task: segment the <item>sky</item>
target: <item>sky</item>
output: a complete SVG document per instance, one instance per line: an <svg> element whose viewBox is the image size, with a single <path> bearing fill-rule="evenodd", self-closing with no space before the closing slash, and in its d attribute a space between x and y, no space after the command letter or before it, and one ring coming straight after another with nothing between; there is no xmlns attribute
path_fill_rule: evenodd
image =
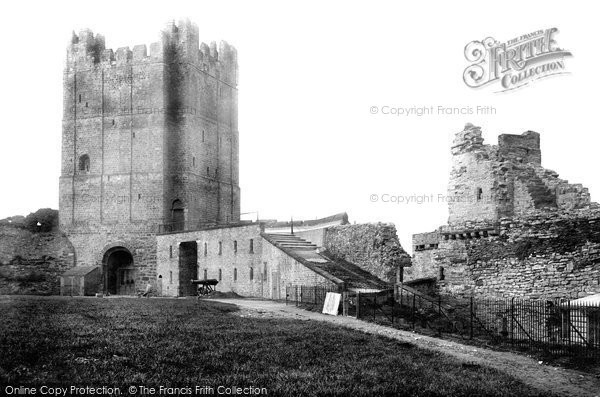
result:
<svg viewBox="0 0 600 397"><path fill-rule="evenodd" d="M44 207L58 208L62 104L62 76L67 46L73 32L88 28L105 36L107 49L152 43L170 20L188 18L199 26L201 42L226 40L238 49L241 212L258 212L261 219L314 219L345 211L352 222L390 222L396 225L402 245L410 251L412 233L430 231L447 222L447 203L437 197L445 195L451 164L450 147L453 136L469 122L482 128L486 143L495 144L500 133L540 132L543 166L558 172L562 178L588 187L593 201L599 201L597 98L600 87L597 44L595 10L591 2L566 7L564 2L543 1L465 2L212 1L126 2L108 1L96 2L10 2L4 5L0 26L2 57L0 72L2 131L0 135L0 218L29 213ZM556 27L556 44L574 55L564 60L566 74L535 81L521 89L498 93L499 85L474 89L463 83L463 72L469 64L463 53L466 43L490 37L503 42L528 33ZM391 108L434 107L435 113L421 116L387 114ZM383 202L384 195L406 197L402 203ZM477 106L495 111L477 115ZM438 114L439 107L460 109ZM418 198L432 195L435 199L419 203ZM464 109L473 108L473 114L461 114Z"/></svg>

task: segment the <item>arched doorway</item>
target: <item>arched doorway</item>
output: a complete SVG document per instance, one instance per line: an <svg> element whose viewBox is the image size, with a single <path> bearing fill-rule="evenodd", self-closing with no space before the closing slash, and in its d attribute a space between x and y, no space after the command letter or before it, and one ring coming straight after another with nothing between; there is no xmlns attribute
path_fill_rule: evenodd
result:
<svg viewBox="0 0 600 397"><path fill-rule="evenodd" d="M173 231L180 231L185 229L185 211L183 203L178 199L173 201L172 206L172 219Z"/></svg>
<svg viewBox="0 0 600 397"><path fill-rule="evenodd" d="M105 252L103 263L104 283L105 293L112 295L131 295L135 294L136 288L135 289L133 258L131 253L127 248L121 247L114 247Z"/></svg>

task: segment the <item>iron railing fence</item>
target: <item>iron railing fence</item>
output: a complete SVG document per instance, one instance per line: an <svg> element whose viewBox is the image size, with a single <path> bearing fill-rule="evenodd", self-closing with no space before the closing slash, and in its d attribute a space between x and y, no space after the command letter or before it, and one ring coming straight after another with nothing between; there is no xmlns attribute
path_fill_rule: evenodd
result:
<svg viewBox="0 0 600 397"><path fill-rule="evenodd" d="M428 328L440 333L445 332L459 335L466 339L482 339L496 344L510 346L520 350L537 351L555 355L572 355L600 359L600 302L588 303L578 303L565 299L536 300L513 298L495 299L472 298L465 300L438 297L432 298L408 287L399 287L396 296L397 309L392 303L392 311L397 319L415 328L417 326ZM362 295L359 299L371 299Z"/></svg>
<svg viewBox="0 0 600 397"><path fill-rule="evenodd" d="M342 294L341 313L361 319L395 327L429 330L439 334L446 333L465 339L474 339L484 342L513 348L517 350L542 352L549 355L587 357L600 361L600 303L577 303L566 299L532 300L515 298L499 299L487 299L473 298L460 300L446 297L432 297L410 287L399 285L396 290L387 290L376 292L363 292L349 291L337 286L322 286L288 285L286 289L286 304L322 309L327 293L334 292Z"/></svg>
<svg viewBox="0 0 600 397"><path fill-rule="evenodd" d="M321 309L325 301L326 296L328 292L342 293L342 288L338 286L317 286L295 285L288 285L286 288L286 304L294 304L297 306L309 306L316 307L320 305Z"/></svg>

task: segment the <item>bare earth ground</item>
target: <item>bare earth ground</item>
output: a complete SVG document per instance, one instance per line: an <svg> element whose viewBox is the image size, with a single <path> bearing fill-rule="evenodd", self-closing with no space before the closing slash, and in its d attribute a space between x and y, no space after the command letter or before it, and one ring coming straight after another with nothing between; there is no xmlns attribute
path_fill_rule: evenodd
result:
<svg viewBox="0 0 600 397"><path fill-rule="evenodd" d="M245 317L272 318L284 318L308 321L312 320L326 322L372 334L385 336L413 344L419 347L443 352L465 362L473 363L494 368L509 374L532 386L543 392L554 393L566 396L600 396L600 380L596 376L573 370L540 364L534 359L518 354L484 349L395 329L363 321L348 317L324 315L320 313L308 311L280 302L249 299L210 299L212 300L237 305L241 310L236 314Z"/></svg>

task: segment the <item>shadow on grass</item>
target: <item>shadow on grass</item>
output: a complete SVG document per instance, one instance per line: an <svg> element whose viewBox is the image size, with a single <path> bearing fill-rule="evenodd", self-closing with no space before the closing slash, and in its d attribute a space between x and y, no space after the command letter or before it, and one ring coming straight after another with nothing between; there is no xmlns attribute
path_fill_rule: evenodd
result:
<svg viewBox="0 0 600 397"><path fill-rule="evenodd" d="M540 394L517 380L497 370L461 362L440 353L421 349L409 344L320 322L241 317L235 314L238 309L234 305L206 300L184 299L109 299L50 297L0 297L0 309L4 315L0 328L0 384L69 384L126 386L131 384L152 385L266 387L270 395L373 395L392 394L422 396L453 395L482 395L499 396Z"/></svg>

